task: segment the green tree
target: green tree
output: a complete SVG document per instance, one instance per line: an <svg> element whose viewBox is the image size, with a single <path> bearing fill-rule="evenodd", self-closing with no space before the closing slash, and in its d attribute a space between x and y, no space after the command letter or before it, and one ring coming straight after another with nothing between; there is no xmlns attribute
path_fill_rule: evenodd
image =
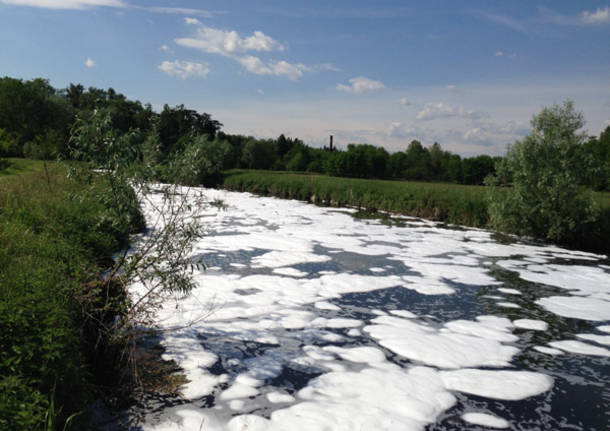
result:
<svg viewBox="0 0 610 431"><path fill-rule="evenodd" d="M510 147L505 158L498 163L496 175L488 177L486 183L491 186L489 213L491 226L497 229L562 243L571 243L578 239L578 235L590 223L596 221L597 213L591 191L580 186L583 174L589 162L582 147L586 139L585 134L577 132L584 124L582 113L575 111L572 101L568 101L563 104L545 108L532 118L532 133ZM512 187L501 187L502 179L512 178Z"/></svg>

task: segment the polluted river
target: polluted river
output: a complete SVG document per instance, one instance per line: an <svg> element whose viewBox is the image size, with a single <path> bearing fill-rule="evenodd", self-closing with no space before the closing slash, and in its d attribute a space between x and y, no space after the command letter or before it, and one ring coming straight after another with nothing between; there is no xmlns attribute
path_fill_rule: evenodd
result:
<svg viewBox="0 0 610 431"><path fill-rule="evenodd" d="M204 260L206 268L195 269L196 288L189 294L166 301L155 317L160 332L163 359L177 363L187 380L179 396L162 398L152 405L137 428L148 431L177 430L416 430L546 429L605 430L610 420L610 261L604 256L542 244L495 238L492 231L455 227L408 217L365 218L354 210L321 207L301 202L216 190L204 190L207 200L221 200L225 205L209 206L197 214L207 233L194 245L193 258ZM144 208L152 226L154 215L150 206ZM139 285L130 287L137 294Z"/></svg>

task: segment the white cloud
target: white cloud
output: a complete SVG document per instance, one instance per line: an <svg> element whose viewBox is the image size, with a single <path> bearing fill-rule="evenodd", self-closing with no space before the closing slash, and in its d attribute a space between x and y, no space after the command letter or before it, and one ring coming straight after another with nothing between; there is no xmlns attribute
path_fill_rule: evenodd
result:
<svg viewBox="0 0 610 431"><path fill-rule="evenodd" d="M310 70L310 68L302 64L292 64L285 61L272 62L266 65L259 57L249 55L251 56L237 57L235 58L248 72L259 75L266 75L285 76L292 80L297 80L302 77L303 73Z"/></svg>
<svg viewBox="0 0 610 431"><path fill-rule="evenodd" d="M197 29L195 35L189 38L179 38L174 41L180 45L200 50L209 53L219 54L225 56L233 56L237 54L242 54L251 51L264 51L283 50L284 48L280 43L260 31L256 31L251 35L247 37L242 37L235 31L229 31L217 29L204 25L195 18L185 18L185 22L190 25L196 25Z"/></svg>
<svg viewBox="0 0 610 431"><path fill-rule="evenodd" d="M197 18L185 17L184 19L186 24L189 25L201 25L201 23Z"/></svg>
<svg viewBox="0 0 610 431"><path fill-rule="evenodd" d="M503 51L497 51L494 55L494 56L499 57L500 57L504 55Z"/></svg>
<svg viewBox="0 0 610 431"><path fill-rule="evenodd" d="M450 84L452 85L447 85L446 88L449 89L456 89L456 85L454 85Z"/></svg>
<svg viewBox="0 0 610 431"><path fill-rule="evenodd" d="M466 131L463 135L463 139L468 140L477 137L479 137L481 133L481 129L480 127L476 127Z"/></svg>
<svg viewBox="0 0 610 431"><path fill-rule="evenodd" d="M177 14L188 15L193 15L200 16L206 18L212 18L218 13L200 9L185 8L169 7L133 7L155 13Z"/></svg>
<svg viewBox="0 0 610 431"><path fill-rule="evenodd" d="M406 97L404 97L400 99L400 104L404 106L408 106L412 104Z"/></svg>
<svg viewBox="0 0 610 431"><path fill-rule="evenodd" d="M192 77L206 78L210 71L206 63L202 63L176 60L172 62L166 60L157 68L170 76L176 76L185 79Z"/></svg>
<svg viewBox="0 0 610 431"><path fill-rule="evenodd" d="M284 47L281 43L260 31L254 31L250 36L242 37L237 31L222 30L206 26L197 19L186 17L185 24L196 26L196 31L193 37L175 39L175 42L179 45L195 49L212 54L216 54L233 59L243 66L250 73L261 75L270 75L287 77L292 80L297 80L302 77L304 73L314 69L301 63L290 63L284 60L276 61L264 61L259 57L248 53L253 52L260 52L283 51ZM332 65L319 65L319 67L332 67Z"/></svg>
<svg viewBox="0 0 610 431"><path fill-rule="evenodd" d="M2 3L14 5L53 9L85 9L93 7L113 7L122 8L126 7L126 4L120 0L1 0Z"/></svg>
<svg viewBox="0 0 610 431"><path fill-rule="evenodd" d="M166 44L164 44L160 46L159 49L165 52L171 51L170 50L169 46L166 45Z"/></svg>
<svg viewBox="0 0 610 431"><path fill-rule="evenodd" d="M330 63L322 63L314 66L314 69L318 70L331 71L336 72L340 71L340 69Z"/></svg>
<svg viewBox="0 0 610 431"><path fill-rule="evenodd" d="M207 18L212 18L222 12L214 12L200 9L169 7L152 7L131 5L121 0L0 0L1 3L20 6L34 7L50 9L63 9L80 10L98 7L109 7L127 9L133 9L142 10L154 13L176 14L200 16Z"/></svg>
<svg viewBox="0 0 610 431"><path fill-rule="evenodd" d="M580 15L580 19L583 23L592 24L606 23L610 22L610 7L606 6L605 8L598 8L595 12L583 11Z"/></svg>
<svg viewBox="0 0 610 431"><path fill-rule="evenodd" d="M370 92L378 91L386 87L384 85L382 82L374 80L362 76L349 79L349 85L341 84L337 84L335 88L337 90L355 94L360 94Z"/></svg>
<svg viewBox="0 0 610 431"><path fill-rule="evenodd" d="M241 65L245 67L248 72L260 75L268 75L273 73L271 69L266 65L265 65L261 59L255 56L247 56L243 57L235 58Z"/></svg>
<svg viewBox="0 0 610 431"><path fill-rule="evenodd" d="M262 95L264 95L264 93L265 95L264 90L260 89L258 89L256 90L257 94Z"/></svg>
<svg viewBox="0 0 610 431"><path fill-rule="evenodd" d="M455 117L475 119L486 117L488 114L465 109L466 108L459 106L454 106L442 103L427 103L421 111L417 113L416 120L433 120L442 118Z"/></svg>
<svg viewBox="0 0 610 431"><path fill-rule="evenodd" d="M87 58L87 60L85 62L86 67L91 68L95 66L96 65L95 61L90 58Z"/></svg>
<svg viewBox="0 0 610 431"><path fill-rule="evenodd" d="M271 63L270 67L274 75L279 76L285 76L292 80L296 80L303 76L303 72L311 70L310 68L302 64L291 64L285 61L279 61L277 62Z"/></svg>

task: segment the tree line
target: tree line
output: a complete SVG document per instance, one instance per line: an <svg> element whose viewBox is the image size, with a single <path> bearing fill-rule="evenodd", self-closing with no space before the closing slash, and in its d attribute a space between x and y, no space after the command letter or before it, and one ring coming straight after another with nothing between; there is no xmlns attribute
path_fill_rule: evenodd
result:
<svg viewBox="0 0 610 431"><path fill-rule="evenodd" d="M481 185L487 176L496 174L496 167L503 158L484 155L463 158L444 149L436 142L427 147L416 139L406 144L404 151L389 153L383 148L367 144L349 144L344 151L333 148L315 148L305 144L302 140L281 135L275 139L258 139L251 136L229 134L222 131L222 124L207 113L200 113L180 105L172 107L165 105L159 114L150 105L131 100L111 88L107 90L72 84L63 89L56 89L46 80L40 78L27 81L6 77L0 80L0 157L25 157L39 159L53 159L59 157L68 157L71 132L78 124L97 123L122 140L123 151L137 161L149 164L159 179L167 180L178 179L191 183L209 183L215 181L223 170L235 168L321 173L333 176L449 182L464 184ZM590 137L579 149L583 154L582 184L598 190L610 190L610 125L597 137Z"/></svg>

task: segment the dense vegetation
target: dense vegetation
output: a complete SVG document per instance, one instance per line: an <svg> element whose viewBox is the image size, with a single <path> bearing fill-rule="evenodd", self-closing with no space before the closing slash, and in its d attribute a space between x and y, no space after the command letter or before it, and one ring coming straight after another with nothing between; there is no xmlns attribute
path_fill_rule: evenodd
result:
<svg viewBox="0 0 610 431"><path fill-rule="evenodd" d="M99 389L112 386L120 374L113 366L119 363L120 350L115 348L104 329L112 325L118 307L122 307L120 286L110 280L102 281L100 273L110 265L112 254L125 245L129 234L143 225L134 194L131 218L119 217L107 204L112 191L93 176L88 181L68 179L65 165L11 159L8 166L0 172L0 311L0 429L15 430L53 429L76 413L75 423L86 418L85 410L89 402L101 393Z"/></svg>
<svg viewBox="0 0 610 431"><path fill-rule="evenodd" d="M244 170L233 170L225 173L223 186L231 190L244 191L265 195L310 201L317 204L335 206L351 206L370 211L382 210L457 224L479 227L487 226L487 205L484 192L485 188L481 186L469 186L446 183L431 183L331 177L323 175Z"/></svg>

